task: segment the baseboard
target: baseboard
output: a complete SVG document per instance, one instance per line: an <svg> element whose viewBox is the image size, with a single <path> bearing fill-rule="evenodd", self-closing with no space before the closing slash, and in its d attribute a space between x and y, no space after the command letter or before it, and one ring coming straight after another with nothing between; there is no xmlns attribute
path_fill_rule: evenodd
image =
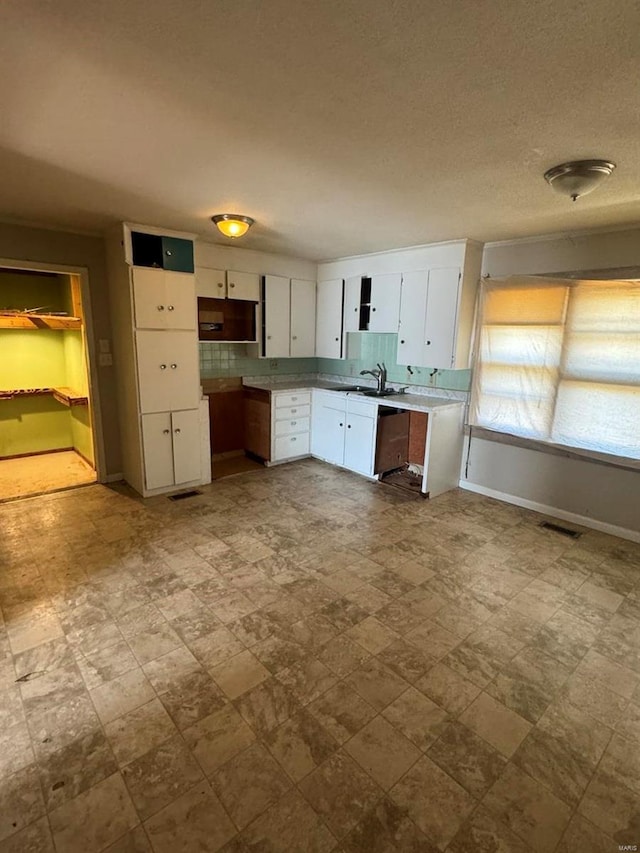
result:
<svg viewBox="0 0 640 853"><path fill-rule="evenodd" d="M522 498L518 496L505 493L478 485L465 480L460 480L459 484L460 488L491 498L531 510L601 532L631 541L640 543L640 532L597 520L593 518L562 510L558 508Z"/></svg>
<svg viewBox="0 0 640 853"><path fill-rule="evenodd" d="M124 473L115 473L113 474L108 474L101 478L99 482L104 483L109 483L116 482L124 480Z"/></svg>
<svg viewBox="0 0 640 853"><path fill-rule="evenodd" d="M76 449L73 447L64 447L60 448L54 448L46 450L36 451L29 452L4 456L0 456L0 461L44 455L49 455L55 453L71 452Z"/></svg>

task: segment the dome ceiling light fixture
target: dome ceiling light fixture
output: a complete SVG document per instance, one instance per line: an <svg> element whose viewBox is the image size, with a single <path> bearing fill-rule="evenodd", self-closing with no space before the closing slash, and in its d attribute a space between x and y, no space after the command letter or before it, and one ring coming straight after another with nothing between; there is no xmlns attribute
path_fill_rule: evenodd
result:
<svg viewBox="0 0 640 853"><path fill-rule="evenodd" d="M211 220L214 222L218 229L224 236L232 238L238 238L243 236L254 222L253 218L247 216L236 214L230 214L225 214L212 215Z"/></svg>
<svg viewBox="0 0 640 853"><path fill-rule="evenodd" d="M580 197L593 191L610 175L616 167L614 163L604 160L594 159L590 160L572 161L554 167L545 172L544 178L556 192L569 196L574 202Z"/></svg>

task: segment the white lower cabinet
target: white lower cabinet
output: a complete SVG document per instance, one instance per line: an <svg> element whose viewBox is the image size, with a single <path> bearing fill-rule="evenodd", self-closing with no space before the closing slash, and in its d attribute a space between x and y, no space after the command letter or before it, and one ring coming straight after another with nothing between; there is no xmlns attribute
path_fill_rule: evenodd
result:
<svg viewBox="0 0 640 853"><path fill-rule="evenodd" d="M292 392L271 392L271 462L281 462L310 454L310 428L311 392L307 390Z"/></svg>
<svg viewBox="0 0 640 853"><path fill-rule="evenodd" d="M142 416L142 433L146 489L150 491L200 480L201 476L199 409L147 414Z"/></svg>
<svg viewBox="0 0 640 853"><path fill-rule="evenodd" d="M312 430L311 453L315 456L366 476L373 476L375 440L377 417L377 403L351 398L341 392L316 391L314 395L312 411Z"/></svg>

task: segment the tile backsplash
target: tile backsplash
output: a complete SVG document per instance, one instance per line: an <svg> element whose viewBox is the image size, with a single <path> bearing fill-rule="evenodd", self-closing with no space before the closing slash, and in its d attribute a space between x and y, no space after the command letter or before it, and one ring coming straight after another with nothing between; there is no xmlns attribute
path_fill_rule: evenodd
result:
<svg viewBox="0 0 640 853"><path fill-rule="evenodd" d="M200 372L202 378L221 378L247 375L256 376L273 376L289 374L308 374L317 372L348 377L359 377L360 370L374 368L377 362L385 362L389 381L406 385L416 385L461 391L469 391L471 375L471 370L437 370L434 374L430 367L412 367L412 375L405 366L396 364L397 334L349 333L347 337L347 359L310 358L300 359L283 358L277 359L257 358L257 344L200 342Z"/></svg>

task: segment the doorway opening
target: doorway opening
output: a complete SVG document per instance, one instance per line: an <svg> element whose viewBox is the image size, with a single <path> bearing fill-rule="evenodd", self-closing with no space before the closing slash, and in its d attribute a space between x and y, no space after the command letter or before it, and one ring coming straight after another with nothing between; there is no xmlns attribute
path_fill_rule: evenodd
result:
<svg viewBox="0 0 640 853"><path fill-rule="evenodd" d="M96 449L90 374L88 363L85 315L80 274L31 269L0 267L0 501L13 499L70 488L96 482Z"/></svg>

